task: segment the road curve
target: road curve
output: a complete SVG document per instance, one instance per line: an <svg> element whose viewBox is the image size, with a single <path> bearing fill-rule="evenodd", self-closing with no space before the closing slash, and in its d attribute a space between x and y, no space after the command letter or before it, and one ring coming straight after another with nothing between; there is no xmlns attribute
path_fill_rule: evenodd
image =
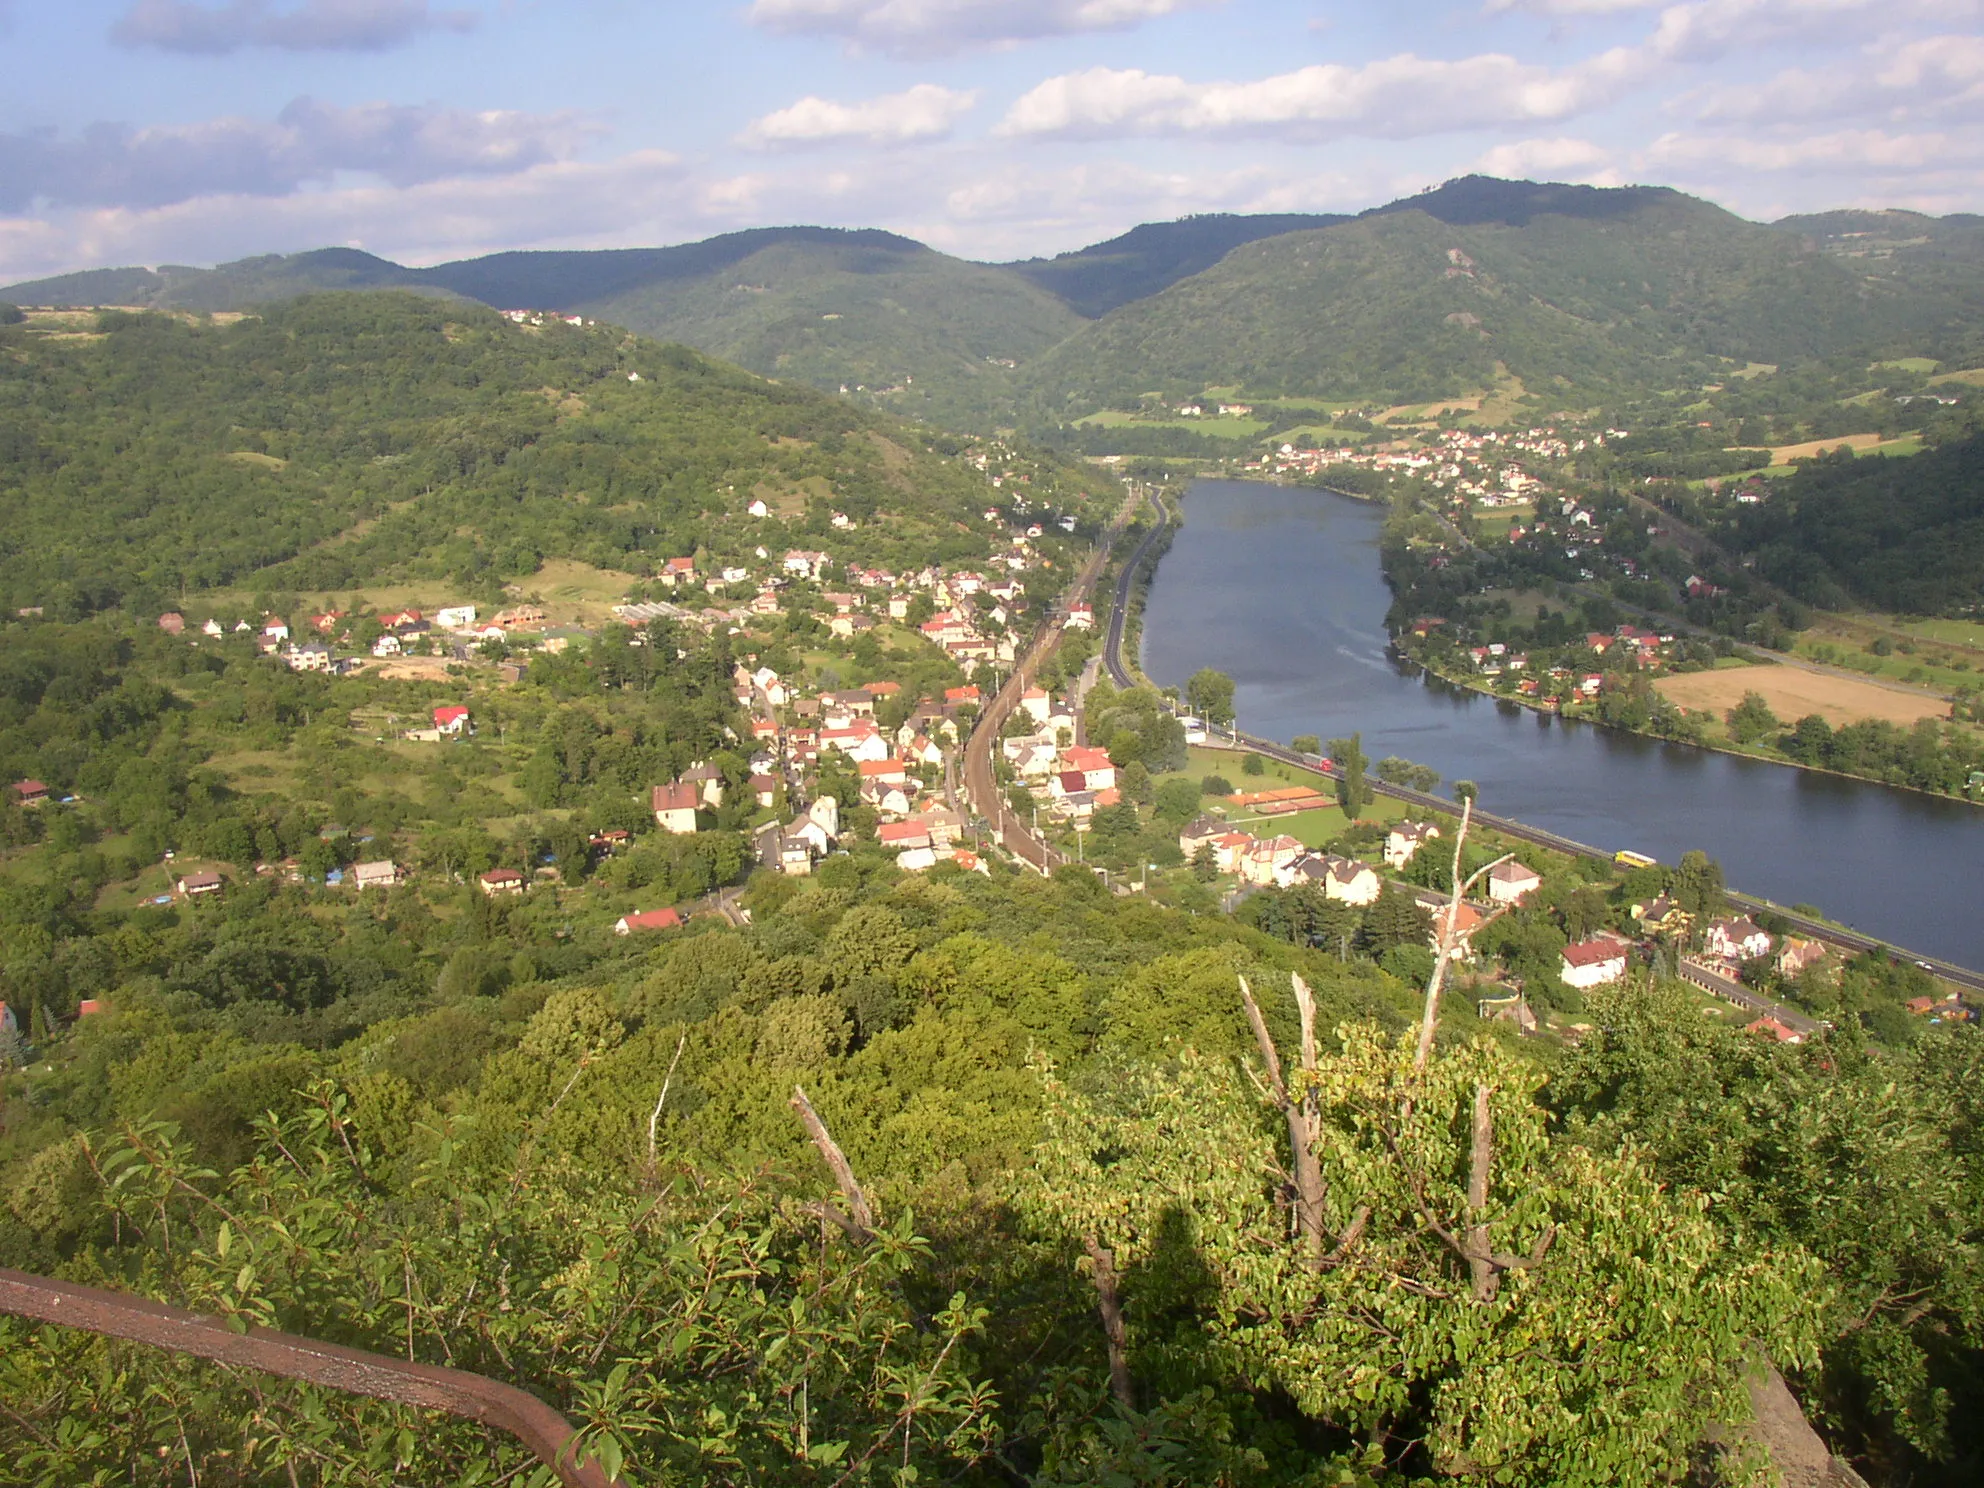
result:
<svg viewBox="0 0 1984 1488"><path fill-rule="evenodd" d="M1917 965L1950 983L1984 992L1984 973L1806 916L1762 898L1733 891L1726 896L1731 903L1749 911L1768 911L1807 937L1856 952L1882 950ZM1477 804L1473 820L1506 836L1574 856L1612 861L1612 852L1481 810ZM1164 524L1158 525L1145 539L1122 572L1104 654L1104 665L1118 686L1129 686L1131 680L1121 656L1125 602L1136 568ZM1334 779L1333 772L1313 756L1301 754L1268 740L1226 730L1223 739L1208 740L1216 747L1250 750L1294 767ZM1424 810L1452 815L1459 809L1454 801L1366 777L1366 788Z"/></svg>

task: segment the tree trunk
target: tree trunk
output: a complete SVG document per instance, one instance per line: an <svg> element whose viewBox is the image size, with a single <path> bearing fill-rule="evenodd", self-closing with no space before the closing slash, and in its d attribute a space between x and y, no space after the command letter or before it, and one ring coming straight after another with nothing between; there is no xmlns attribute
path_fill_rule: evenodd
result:
<svg viewBox="0 0 1984 1488"><path fill-rule="evenodd" d="M1084 1247L1089 1257L1107 1349L1112 1393L1124 1410L1135 1410L1134 1390L1127 1360L1127 1334L1120 1298L1119 1279L1114 1267L1112 1252L1103 1248L1094 1236L1084 1236Z"/></svg>

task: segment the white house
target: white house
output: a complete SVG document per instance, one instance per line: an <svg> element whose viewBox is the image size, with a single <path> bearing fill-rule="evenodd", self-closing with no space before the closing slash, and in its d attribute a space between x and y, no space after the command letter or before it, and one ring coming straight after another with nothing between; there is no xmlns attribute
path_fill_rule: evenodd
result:
<svg viewBox="0 0 1984 1488"><path fill-rule="evenodd" d="M389 859L355 864L352 876L359 891L374 887L388 888L399 884L402 876L399 867Z"/></svg>
<svg viewBox="0 0 1984 1488"><path fill-rule="evenodd" d="M478 618L478 610L473 604L440 608L436 613L435 622L439 627L449 630L463 630L474 625Z"/></svg>
<svg viewBox="0 0 1984 1488"><path fill-rule="evenodd" d="M1415 822L1399 822L1388 832L1383 861L1389 866L1398 869L1403 869L1427 842L1440 836L1440 829L1431 823Z"/></svg>
<svg viewBox="0 0 1984 1488"><path fill-rule="evenodd" d="M1324 859L1326 871L1323 883L1326 898L1360 906L1375 903L1382 890L1382 883L1374 868L1360 861L1332 855Z"/></svg>
<svg viewBox="0 0 1984 1488"><path fill-rule="evenodd" d="M1540 875L1520 862L1512 860L1495 866L1489 874L1489 897L1492 902L1508 904L1517 903L1543 883Z"/></svg>
<svg viewBox="0 0 1984 1488"><path fill-rule="evenodd" d="M749 515L756 518L763 518L769 515L769 509L766 503L761 499L755 499L747 505L746 511Z"/></svg>
<svg viewBox="0 0 1984 1488"><path fill-rule="evenodd" d="M696 786L679 782L667 785L658 785L653 788L651 804L658 824L667 832L677 835L689 835L697 830L696 813L701 801Z"/></svg>
<svg viewBox="0 0 1984 1488"><path fill-rule="evenodd" d="M1567 985L1583 990L1617 981L1626 973L1627 953L1625 945L1616 940L1596 938L1575 943L1566 947L1561 956L1560 977Z"/></svg>
<svg viewBox="0 0 1984 1488"><path fill-rule="evenodd" d="M1773 946L1772 937L1747 916L1714 921L1705 930L1704 947L1710 955L1726 960L1739 961L1767 955Z"/></svg>

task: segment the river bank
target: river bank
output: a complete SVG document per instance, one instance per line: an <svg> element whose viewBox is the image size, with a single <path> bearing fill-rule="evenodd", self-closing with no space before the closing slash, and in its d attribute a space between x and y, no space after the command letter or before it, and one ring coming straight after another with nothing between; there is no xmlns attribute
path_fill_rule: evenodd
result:
<svg viewBox="0 0 1984 1488"><path fill-rule="evenodd" d="M1984 966L1984 925L1975 913L1973 885L1984 880L1984 837L1975 808L1964 802L1672 742L1530 710L1398 663L1383 622L1392 599L1380 572L1381 511L1309 485L1201 480L1183 498L1186 519L1153 577L1145 610L1141 668L1157 685L1180 685L1202 665L1233 675L1241 727L1258 738L1339 737L1361 731L1369 758L1394 754L1479 784L1484 808L1606 851L1630 848L1671 863L1697 847L1722 861L1731 881L1780 904L1820 904L1857 930L1964 965Z"/></svg>
<svg viewBox="0 0 1984 1488"><path fill-rule="evenodd" d="M1478 675L1437 667L1428 661L1395 648L1395 653L1402 664L1419 668L1443 682L1500 703L1510 704L1540 715L1562 718L1597 728L1825 776L1878 785L1886 789L1909 792L1937 800L1953 801L1977 809L1984 809L1984 800L1955 793L1929 790L1904 783L1800 761L1773 749L1743 746L1731 741L1705 736L1682 736L1622 726L1599 717L1595 705L1574 703L1562 706L1553 699L1537 699L1500 692Z"/></svg>

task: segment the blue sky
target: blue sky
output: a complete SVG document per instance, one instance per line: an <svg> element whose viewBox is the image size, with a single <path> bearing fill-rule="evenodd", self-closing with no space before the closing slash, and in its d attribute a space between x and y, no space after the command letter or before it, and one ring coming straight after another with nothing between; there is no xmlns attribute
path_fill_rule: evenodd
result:
<svg viewBox="0 0 1984 1488"><path fill-rule="evenodd" d="M198 263L344 243L417 264L508 248L658 245L774 222L887 226L968 258L1001 259L1073 249L1136 224L1200 211L1357 210L1472 170L1542 179L1673 184L1758 219L1840 205L1984 211L1984 0L1479 0L1375 6L1305 0L460 0L0 0L0 281L108 263Z"/></svg>

